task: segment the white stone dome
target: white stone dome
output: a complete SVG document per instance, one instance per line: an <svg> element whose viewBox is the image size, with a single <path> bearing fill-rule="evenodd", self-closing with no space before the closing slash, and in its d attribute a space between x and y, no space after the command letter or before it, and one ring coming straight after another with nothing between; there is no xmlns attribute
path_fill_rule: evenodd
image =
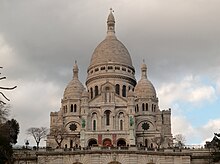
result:
<svg viewBox="0 0 220 164"><path fill-rule="evenodd" d="M82 83L79 81L78 76L78 67L75 63L73 70L73 78L69 83L65 89L63 96L64 99L75 98L80 98L82 94L82 93L84 90L85 89Z"/></svg>
<svg viewBox="0 0 220 164"><path fill-rule="evenodd" d="M152 83L148 80L147 75L147 69L146 64L142 64L142 69L141 67L142 72L142 76L140 81L138 81L137 85L136 85L134 90L137 97L138 98L156 98L156 91Z"/></svg>
<svg viewBox="0 0 220 164"><path fill-rule="evenodd" d="M135 72L135 70L132 64L131 56L130 55L127 49L123 44L123 43L119 41L115 35L115 20L111 10L107 20L107 35L105 39L96 47L92 55L90 62L90 64L87 70L88 75L87 78L86 82L86 86L91 89L91 88L95 87L98 78L100 80L99 82L103 83L109 80L114 84L119 83L128 83L128 85L130 85L134 87L136 84L136 80L134 76Z"/></svg>
<svg viewBox="0 0 220 164"><path fill-rule="evenodd" d="M137 84L135 88L135 92L137 97L140 98L156 98L156 91L152 83L147 79L141 79Z"/></svg>
<svg viewBox="0 0 220 164"><path fill-rule="evenodd" d="M114 63L122 64L130 67L133 68L132 63L132 61L129 53L125 46L114 36L107 36L95 49L92 56L90 63L90 67L97 65L103 64Z"/></svg>
<svg viewBox="0 0 220 164"><path fill-rule="evenodd" d="M65 98L63 99L74 98L80 98L84 89L84 87L81 82L77 79L72 79L69 83L65 89L63 97Z"/></svg>

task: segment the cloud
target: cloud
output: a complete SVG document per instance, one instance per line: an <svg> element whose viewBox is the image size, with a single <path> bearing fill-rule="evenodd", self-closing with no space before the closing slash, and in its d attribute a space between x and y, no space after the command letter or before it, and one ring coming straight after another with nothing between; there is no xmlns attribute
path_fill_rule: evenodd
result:
<svg viewBox="0 0 220 164"><path fill-rule="evenodd" d="M190 138L188 137L194 134L194 129L188 120L183 116L173 116L172 119L172 127L173 135L180 134L184 134L182 135L186 136L186 140L189 141Z"/></svg>
<svg viewBox="0 0 220 164"><path fill-rule="evenodd" d="M216 85L216 86L218 94L220 94L220 77L218 80L217 78Z"/></svg>
<svg viewBox="0 0 220 164"><path fill-rule="evenodd" d="M162 84L160 88L158 90L158 97L160 98L161 106L164 107L171 106L171 105L176 103L177 102L185 102L193 104L191 105L198 104L199 104L205 101L211 102L212 101L216 99L216 91L214 87L212 85L208 84L204 84L202 80L199 77L190 75L185 77L179 82L174 82L166 83Z"/></svg>
<svg viewBox="0 0 220 164"><path fill-rule="evenodd" d="M192 122L185 117L186 116L178 115L174 115L172 118L172 132L174 136L177 134L181 134L186 137L186 144L192 144L204 146L204 145L206 142L207 141L211 141L214 135L214 133L219 133L220 121L220 119L216 119L210 120L203 125L199 126L193 126Z"/></svg>
<svg viewBox="0 0 220 164"><path fill-rule="evenodd" d="M13 52L13 48L5 41L4 37L0 34L0 49L1 63L0 63L2 67L5 67L5 63L7 63L7 67L8 69L12 69L14 67L16 59L17 59L17 57L14 51Z"/></svg>
<svg viewBox="0 0 220 164"><path fill-rule="evenodd" d="M6 93L12 101L13 109L12 114L21 121L22 126L30 123L30 125L38 125L39 122L48 125L49 119L48 115L50 111L57 111L60 105L60 98L64 89L68 82L72 77L72 67L76 59L80 70L79 76L84 84L87 74L87 69L89 65L89 61L96 46L105 38L106 32L106 19L109 12L109 8L113 7L116 20L116 34L119 40L123 42L130 52L136 71L136 78L140 77L140 65L142 60L145 59L149 72L149 77L153 84L157 86L159 100L162 108L173 107L178 109L173 112L181 112L179 100L180 101L194 105L213 101L220 92L220 85L219 74L220 49L219 45L220 39L220 23L218 20L220 1L215 1L209 2L206 0L195 1L175 0L140 0L102 1L98 0L90 1L64 1L55 0L41 1L43 0L33 1L20 0L18 1L0 1L0 65L5 66L1 72L9 78L2 84L9 85L18 85L16 91ZM216 86L203 82L204 75L215 82ZM180 122L181 126L188 118L174 118L175 121ZM186 124L190 131L192 125ZM182 127L173 131L180 131Z"/></svg>
<svg viewBox="0 0 220 164"><path fill-rule="evenodd" d="M54 111L58 111L60 107L60 102L63 90L59 88L59 87L56 83L45 81L38 80L32 81L24 81L20 80L19 83L17 80L16 83L18 84L18 88L10 92L8 92L8 96L11 100L10 105L11 103L11 117L16 119L19 123L20 127L19 141L18 144L23 145L24 143L24 139L29 139L31 144L31 145L35 145L34 141L32 137L26 135L26 130L31 127L49 127L50 116L50 112ZM8 81L10 83L14 83L16 82L12 82Z"/></svg>

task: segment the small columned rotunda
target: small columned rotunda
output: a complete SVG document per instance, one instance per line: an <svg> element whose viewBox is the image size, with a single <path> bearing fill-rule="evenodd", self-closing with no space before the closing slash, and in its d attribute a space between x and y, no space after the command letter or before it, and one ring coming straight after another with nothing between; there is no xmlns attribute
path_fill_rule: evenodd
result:
<svg viewBox="0 0 220 164"><path fill-rule="evenodd" d="M76 61L73 68L73 77L65 89L61 103L60 111L50 113L50 132L47 138L47 146L54 148L65 148L82 147L102 146L106 147L113 146L144 146L149 148L168 147L172 144L171 123L171 110L160 110L158 103L158 99L155 88L148 78L147 73L147 67L144 61L141 67L141 71L142 75L140 80L136 82L135 75L135 69L133 66L131 57L126 47L117 38L115 32L115 19L111 10L107 20L107 34L105 38L94 50L87 71L87 78L84 86L78 79L79 70Z"/></svg>

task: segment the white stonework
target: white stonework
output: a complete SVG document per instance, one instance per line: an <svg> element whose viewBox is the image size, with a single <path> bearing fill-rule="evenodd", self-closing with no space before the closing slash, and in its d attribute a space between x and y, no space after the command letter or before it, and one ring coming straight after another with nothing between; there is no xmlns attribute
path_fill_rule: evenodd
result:
<svg viewBox="0 0 220 164"><path fill-rule="evenodd" d="M121 151L117 152L117 151L112 153L108 152L98 153L100 152L93 152L85 154L66 153L58 154L53 154L51 153L47 155L46 153L43 154L39 153L38 156L38 164L46 164L44 163L51 164L189 164L191 163L190 154L191 153L184 153L186 154L180 153L181 154L170 153L166 153L150 152L152 153L141 152L137 154L133 153L134 154Z"/></svg>
<svg viewBox="0 0 220 164"><path fill-rule="evenodd" d="M115 36L115 20L111 11L107 21L107 37L97 47L94 51L87 72L88 74L85 88L78 78L78 67L76 62L73 69L73 78L66 87L61 102L61 109L57 112L51 112L50 117L50 133L47 137L47 148L35 151L25 149L14 151L15 164L21 164L25 163L34 164L207 164L211 162L211 156L210 149L181 149L167 148L172 146L171 122L170 118L171 114L171 109L160 111L156 91L153 85L149 80L147 76L147 67L145 63L141 64L142 77L137 83L135 77L135 72L129 52L126 48Z"/></svg>
<svg viewBox="0 0 220 164"><path fill-rule="evenodd" d="M135 74L135 68L133 67L131 58L129 53L125 46L118 40L115 34L115 20L111 10L107 20L107 36L94 50L87 72L86 88L79 80L78 75L79 70L76 62L73 69L73 78L66 87L61 103L61 109L57 112L51 112L50 117L50 133L47 138L47 147L58 148L88 147L95 146L144 146L148 148L167 147L171 146L172 142L171 125L171 110L163 111L159 109L156 91L153 85L149 80L147 76L147 67L144 62L141 67L142 75L140 80L136 83ZM54 131L59 131L56 136ZM61 143L59 147L57 141Z"/></svg>

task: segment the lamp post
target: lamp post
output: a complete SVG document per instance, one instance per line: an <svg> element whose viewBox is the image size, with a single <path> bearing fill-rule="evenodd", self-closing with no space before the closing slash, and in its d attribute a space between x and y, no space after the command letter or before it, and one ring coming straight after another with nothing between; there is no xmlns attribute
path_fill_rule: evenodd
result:
<svg viewBox="0 0 220 164"><path fill-rule="evenodd" d="M26 149L28 149L29 141L27 139L25 142Z"/></svg>
<svg viewBox="0 0 220 164"><path fill-rule="evenodd" d="M27 164L27 158L28 150L26 150L24 151L25 157L25 163ZM29 141L27 139L25 142L26 149L28 149Z"/></svg>

